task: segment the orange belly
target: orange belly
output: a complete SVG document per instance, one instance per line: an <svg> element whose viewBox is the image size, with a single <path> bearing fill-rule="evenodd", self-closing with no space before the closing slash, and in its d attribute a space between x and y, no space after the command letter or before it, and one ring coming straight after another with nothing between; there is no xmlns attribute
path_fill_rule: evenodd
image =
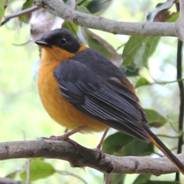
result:
<svg viewBox="0 0 184 184"><path fill-rule="evenodd" d="M38 87L40 96L43 104L45 108L51 117L57 122L65 127L69 129L74 129L80 126L85 125L86 127L85 131L101 131L107 128L107 126L101 122L95 119L82 112L77 109L62 96L62 93L58 86L57 82L54 76L53 72L57 65L56 63L54 64L47 65L41 64L41 66L39 71L38 82Z"/></svg>

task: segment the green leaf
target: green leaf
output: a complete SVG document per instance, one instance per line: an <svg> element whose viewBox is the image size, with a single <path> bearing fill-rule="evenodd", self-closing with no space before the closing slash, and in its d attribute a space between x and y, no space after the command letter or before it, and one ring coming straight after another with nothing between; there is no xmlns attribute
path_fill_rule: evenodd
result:
<svg viewBox="0 0 184 184"><path fill-rule="evenodd" d="M86 13L91 13L89 11L85 6L81 5L82 6L77 6L76 8L78 11Z"/></svg>
<svg viewBox="0 0 184 184"><path fill-rule="evenodd" d="M81 9L81 7L83 7L82 10L82 12L84 8L85 12L87 11L85 10L86 8L88 12L91 13L95 14L96 13L100 14L105 10L111 5L112 0L83 0L81 1L77 1L77 9Z"/></svg>
<svg viewBox="0 0 184 184"><path fill-rule="evenodd" d="M148 122L149 125L155 127L160 127L164 125L167 121L167 119L158 112L152 109L144 109L144 111L146 115Z"/></svg>
<svg viewBox="0 0 184 184"><path fill-rule="evenodd" d="M138 176L133 183L134 184L144 184L148 182L151 176L150 174L142 174Z"/></svg>
<svg viewBox="0 0 184 184"><path fill-rule="evenodd" d="M4 8L5 2L5 0L0 0L0 21L1 19L4 15L5 7Z"/></svg>
<svg viewBox="0 0 184 184"><path fill-rule="evenodd" d="M154 152L154 146L151 144L145 143L147 142L140 141L132 137L132 140L125 146L124 147L120 152L121 154L126 155L138 155L136 156L148 155Z"/></svg>
<svg viewBox="0 0 184 184"><path fill-rule="evenodd" d="M65 20L62 26L63 27L69 29L73 34L73 35L77 36L77 33L79 29L79 26L76 24L72 22L67 21Z"/></svg>
<svg viewBox="0 0 184 184"><path fill-rule="evenodd" d="M23 5L22 8L22 10L26 9L32 6L33 2L33 0L26 0ZM26 14L21 16L20 15L19 20L23 22L28 23L30 16L30 14Z"/></svg>
<svg viewBox="0 0 184 184"><path fill-rule="evenodd" d="M133 35L135 36L131 36L125 45L122 56L123 58L123 66L130 68L136 69L139 69L144 66L148 67L147 66L148 60L150 57L154 52L160 40L160 37L156 36L147 36ZM167 18L167 21L171 22L176 21L177 17L178 17L178 13L172 13L174 14L170 14Z"/></svg>
<svg viewBox="0 0 184 184"><path fill-rule="evenodd" d="M179 15L179 12L174 12L176 13L172 13L167 20L169 22L174 22L178 19Z"/></svg>
<svg viewBox="0 0 184 184"><path fill-rule="evenodd" d="M103 151L110 154L113 154L119 151L120 150L122 150L120 149L131 141L131 138L128 136L120 132L117 132L111 135L106 138L103 144Z"/></svg>
<svg viewBox="0 0 184 184"><path fill-rule="evenodd" d="M98 35L91 31L85 28L82 28L82 32L90 48L92 48L97 51L101 51L99 52L105 57L112 61L115 61L119 63L121 60L121 56L118 54L117 53L115 49L105 40Z"/></svg>
<svg viewBox="0 0 184 184"><path fill-rule="evenodd" d="M40 179L42 179L48 177L52 175L56 172L53 166L50 164L46 162L42 159L32 159L30 163L30 180L33 181ZM25 171L21 173L20 176L22 179L23 180L25 181L26 177L26 173Z"/></svg>
<svg viewBox="0 0 184 184"><path fill-rule="evenodd" d="M154 149L152 144L149 144L143 141L137 139L131 136L124 134L120 132L118 132L109 136L108 136L104 142L103 147L103 151L110 154L121 155L147 155L153 153Z"/></svg>
<svg viewBox="0 0 184 184"><path fill-rule="evenodd" d="M125 174L121 174L113 173L112 175L111 173L110 179L110 183L113 184L123 184L125 179Z"/></svg>
<svg viewBox="0 0 184 184"><path fill-rule="evenodd" d="M102 11L106 10L110 5L112 1L113 0L94 0L90 2L86 7L90 12L94 14L95 13L100 13L98 12L102 13Z"/></svg>
<svg viewBox="0 0 184 184"><path fill-rule="evenodd" d="M123 68L125 71L127 76L132 77L130 76L135 76L139 75L140 68L139 68L132 64L133 65L123 66Z"/></svg>
<svg viewBox="0 0 184 184"><path fill-rule="evenodd" d="M146 78L142 77L140 77L136 82L135 87L137 88L143 86L151 84L150 83Z"/></svg>
<svg viewBox="0 0 184 184"><path fill-rule="evenodd" d="M153 53L155 50L157 45L158 45L160 38L161 37L145 36L131 36L128 41L125 45L125 49L124 47L122 58L123 56L123 65L126 66L132 65L136 65L137 68L141 68L143 66L147 66L147 63L149 58Z"/></svg>

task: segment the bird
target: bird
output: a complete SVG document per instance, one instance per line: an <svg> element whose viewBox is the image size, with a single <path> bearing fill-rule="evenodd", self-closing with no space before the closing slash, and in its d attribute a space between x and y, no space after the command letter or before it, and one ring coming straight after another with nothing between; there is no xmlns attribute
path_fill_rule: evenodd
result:
<svg viewBox="0 0 184 184"><path fill-rule="evenodd" d="M134 88L130 81L128 80L124 71L116 66L108 59L101 55L100 52L88 47L82 43L67 29L63 28L59 28L48 32L34 42L41 48L40 65L38 73L38 90L43 105L50 116L57 122L71 131L68 135L79 131L84 132L95 132L108 130L108 128L113 128L124 133L153 144L160 149L171 162L173 162L180 172L184 174L184 166L181 162L150 129L147 122L146 116L140 104Z"/></svg>

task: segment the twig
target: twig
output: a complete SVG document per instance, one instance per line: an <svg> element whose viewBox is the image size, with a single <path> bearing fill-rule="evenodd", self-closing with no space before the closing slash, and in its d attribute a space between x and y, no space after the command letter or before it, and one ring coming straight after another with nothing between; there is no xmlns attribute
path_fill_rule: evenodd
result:
<svg viewBox="0 0 184 184"><path fill-rule="evenodd" d="M156 81L155 79L155 82L149 84L153 85L156 84L163 85L175 83L184 81L184 78L180 78L180 79L169 81Z"/></svg>
<svg viewBox="0 0 184 184"><path fill-rule="evenodd" d="M110 182L111 178L111 173L107 173L109 174L104 174L104 184L111 184L111 180Z"/></svg>
<svg viewBox="0 0 184 184"><path fill-rule="evenodd" d="M35 3L39 6L41 6L54 15L74 22L82 26L101 30L109 32L116 34L138 35L146 35L167 36L177 36L177 28L175 23L148 22L140 23L126 22L116 21L93 15L73 10L61 1L55 0L49 1L51 0L34 0Z"/></svg>
<svg viewBox="0 0 184 184"><path fill-rule="evenodd" d="M162 137L172 139L178 139L180 135L174 136L167 135L163 134L157 134L158 137Z"/></svg>
<svg viewBox="0 0 184 184"><path fill-rule="evenodd" d="M170 81L158 81L154 79L153 78L154 82L151 82L147 84L146 85L147 86L156 85L165 85L179 82L184 81L184 78L179 79ZM143 86L139 86L139 88L142 87L144 87L145 85L141 85Z"/></svg>
<svg viewBox="0 0 184 184"><path fill-rule="evenodd" d="M28 14L39 9L41 7L37 6L32 6L32 7L25 9L19 12L17 12L8 16L6 16L4 20L1 22L0 26L2 26L12 19L23 15Z"/></svg>
<svg viewBox="0 0 184 184"><path fill-rule="evenodd" d="M30 39L22 43L12 43L13 46L15 46L19 47L24 46L32 42L32 40Z"/></svg>
<svg viewBox="0 0 184 184"><path fill-rule="evenodd" d="M15 181L9 178L0 177L0 184L21 184L21 182L19 181Z"/></svg>
<svg viewBox="0 0 184 184"><path fill-rule="evenodd" d="M158 14L163 11L166 10L170 9L173 5L175 2L175 0L167 0L167 1L160 5L155 8L154 11L153 11L149 14L150 16L149 17L149 21L153 22Z"/></svg>
<svg viewBox="0 0 184 184"><path fill-rule="evenodd" d="M160 158L153 158L149 156L137 157L139 156L128 156L122 157L114 156L102 153L98 150L90 149L86 148L71 140L63 141L39 140L37 141L26 141L8 142L0 143L0 160L15 158L27 158L40 157L56 159L60 159L69 161L73 166L78 166L82 167L87 166L99 170L103 172L112 173L110 172L119 173L148 173L157 175L175 172L178 171L174 164L171 163L168 159L164 157ZM184 164L184 154L181 154L177 156Z"/></svg>
<svg viewBox="0 0 184 184"><path fill-rule="evenodd" d="M56 172L62 175L67 175L72 176L78 179L85 184L88 184L83 178L78 175L67 171L61 170L56 170Z"/></svg>
<svg viewBox="0 0 184 184"><path fill-rule="evenodd" d="M27 159L25 163L25 166L26 178L25 184L30 184L30 159Z"/></svg>

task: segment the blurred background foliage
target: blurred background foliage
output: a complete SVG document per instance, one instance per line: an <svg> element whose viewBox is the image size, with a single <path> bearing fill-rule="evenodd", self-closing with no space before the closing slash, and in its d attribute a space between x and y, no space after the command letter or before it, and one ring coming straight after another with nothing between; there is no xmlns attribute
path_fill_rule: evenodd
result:
<svg viewBox="0 0 184 184"><path fill-rule="evenodd" d="M73 31L81 40L86 42L91 47L99 51L125 70L131 81L135 84L137 93L148 117L149 123L160 137L173 151L176 150L176 144L178 133L176 129L179 109L178 88L176 81L176 58L177 38L167 38L151 37L115 35L97 30L92 31L75 25L65 21L63 25ZM65 129L53 121L44 110L39 99L37 90L35 69L39 59L39 52L37 47L30 38L30 31L29 16L22 16L17 19L12 20L0 28L0 110L0 120L1 124L0 141L9 141L35 139L52 135L62 135ZM20 160L6 160L0 162L0 177L5 176L25 181L26 175L25 169L30 167L31 180L34 184L59 183L65 184L74 183L103 183L103 174L93 169L87 168L83 169L70 167L69 163L60 160L42 159L36 159L30 160L22 159ZM158 0L131 0L127 1L123 0L77 0L77 7L78 10L103 16L112 19L120 21L145 21L147 16L155 9L156 5L166 1ZM151 145L141 142L119 132L111 130L103 146L103 150L108 153L118 155L147 155L152 154L155 156L162 154ZM165 175L158 177L147 175L139 175L135 174L127 175L113 174L111 179L114 184L157 184L161 183L174 184L174 174ZM0 19L10 14L32 6L32 0L10 0L12 1L0 0ZM92 148L96 146L101 136L100 132L91 134L77 134L71 137L83 145ZM154 18L155 21L175 21L178 15L173 8Z"/></svg>

